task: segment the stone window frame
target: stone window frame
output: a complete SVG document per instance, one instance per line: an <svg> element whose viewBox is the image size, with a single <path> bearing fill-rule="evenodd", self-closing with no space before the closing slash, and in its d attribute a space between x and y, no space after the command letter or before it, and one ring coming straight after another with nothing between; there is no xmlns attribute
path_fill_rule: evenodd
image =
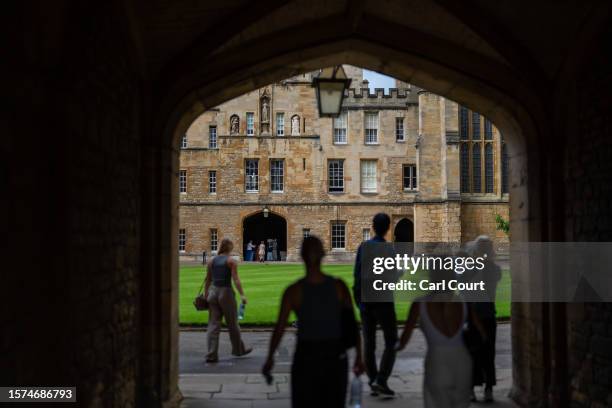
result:
<svg viewBox="0 0 612 408"><path fill-rule="evenodd" d="M344 167L345 159L329 158L327 165L328 193L335 194L341 194L345 192L345 186ZM332 169L331 166L336 163L341 164L336 169ZM332 186L332 180L340 180L341 182ZM335 173L332 176L332 171ZM332 191L332 188L337 189Z"/></svg>
<svg viewBox="0 0 612 408"><path fill-rule="evenodd" d="M275 116L276 136L285 136L285 113L283 112L276 112ZM279 121L279 118L283 119Z"/></svg>
<svg viewBox="0 0 612 408"><path fill-rule="evenodd" d="M332 220L330 223L330 247L331 251L345 251L347 242L347 229L346 231L347 224L346 220ZM340 242L343 245L339 246Z"/></svg>
<svg viewBox="0 0 612 408"><path fill-rule="evenodd" d="M254 136L255 134L255 113L253 112L246 112L246 122L245 120L246 126L246 135L249 136Z"/></svg>
<svg viewBox="0 0 612 408"><path fill-rule="evenodd" d="M360 192L363 194L374 194L378 193L378 179L377 181L378 173L378 159L371 159L365 158L360 160L359 175L360 173ZM373 174L367 175L364 176L364 167L365 164L369 165L373 163ZM370 181L374 180L373 187L366 187L365 184L366 181ZM365 169L367 171L369 169Z"/></svg>
<svg viewBox="0 0 612 408"><path fill-rule="evenodd" d="M485 195L491 195L497 193L496 177L495 170L498 165L498 158L496 152L497 143L493 135L493 125L488 119L476 112L470 110L463 106L459 106L460 149L459 153L460 167L460 190L462 194Z"/></svg>
<svg viewBox="0 0 612 408"><path fill-rule="evenodd" d="M333 138L333 145L348 145L348 133L349 113L347 109L343 109L338 117L332 118ZM344 141L338 141L338 135L343 135ZM338 127L338 121L342 118L343 123L339 123L344 126L342 127Z"/></svg>
<svg viewBox="0 0 612 408"><path fill-rule="evenodd" d="M362 241L364 242L368 241L371 237L371 229L369 228L363 228L362 231Z"/></svg>
<svg viewBox="0 0 612 408"><path fill-rule="evenodd" d="M187 193L187 170L185 169L180 169L179 172L179 191L182 195Z"/></svg>
<svg viewBox="0 0 612 408"><path fill-rule="evenodd" d="M259 158L245 158L244 164L245 172L245 192L250 193L259 193ZM253 180L249 181L249 176L248 171L254 169L256 173L250 176L253 177ZM254 184L256 189L249 189L248 186ZM255 162L255 166L249 166L250 162Z"/></svg>
<svg viewBox="0 0 612 408"><path fill-rule="evenodd" d="M364 111L364 145L380 145L379 137L380 119L380 115L378 111ZM377 118L374 122L369 119L373 117Z"/></svg>
<svg viewBox="0 0 612 408"><path fill-rule="evenodd" d="M396 142L398 143L402 143L406 142L405 121L405 117L401 116L402 117L396 117L395 120L395 130ZM401 123L401 127L397 125Z"/></svg>
<svg viewBox="0 0 612 408"><path fill-rule="evenodd" d="M208 148L211 149L218 149L218 130L216 125L209 125L209 139Z"/></svg>
<svg viewBox="0 0 612 408"><path fill-rule="evenodd" d="M408 192L414 192L418 191L418 170L416 164L412 163L407 163L402 165L402 185L403 191ZM406 174L406 169L410 169L408 176ZM408 179L408 188L406 182Z"/></svg>
<svg viewBox="0 0 612 408"><path fill-rule="evenodd" d="M182 253L186 252L186 242L187 244L186 235L186 229L184 228L179 228L178 237L178 249L180 253Z"/></svg>
<svg viewBox="0 0 612 408"><path fill-rule="evenodd" d="M214 195L216 195L217 191L217 171L215 170L209 170L208 173L208 186L209 194Z"/></svg>
<svg viewBox="0 0 612 408"><path fill-rule="evenodd" d="M211 253L216 253L218 250L218 243L219 245L218 238L219 234L218 233L218 229L216 228L210 228L209 232L210 240L210 245Z"/></svg>
<svg viewBox="0 0 612 408"><path fill-rule="evenodd" d="M282 159L276 158L270 158L270 193L284 193L284 189L285 167L285 160L281 158ZM279 161L281 164L281 171L280 175L274 175L273 172L274 167L274 163L278 163ZM281 189L274 189L275 185L279 183L273 179L276 177L280 177L280 181Z"/></svg>

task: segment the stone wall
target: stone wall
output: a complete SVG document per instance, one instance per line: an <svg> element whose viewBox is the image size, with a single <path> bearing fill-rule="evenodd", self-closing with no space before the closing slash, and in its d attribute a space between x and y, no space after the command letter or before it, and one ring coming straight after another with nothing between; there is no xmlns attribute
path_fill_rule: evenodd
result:
<svg viewBox="0 0 612 408"><path fill-rule="evenodd" d="M594 45L590 56L581 62L581 74L574 76L580 79L571 87L572 103L568 107L575 110L575 116L567 116L575 120L567 120L568 126L566 150L566 169L563 182L565 186L565 216L568 221L564 230L567 241L612 241L612 188L612 152L610 116L610 101L612 93L612 77L609 72L612 61L612 31L609 25L601 43ZM582 305L569 305L568 346L570 399L573 407L597 407L612 406L612 326L612 308L610 304L597 303Z"/></svg>
<svg viewBox="0 0 612 408"><path fill-rule="evenodd" d="M297 77L250 92L203 113L191 125L186 132L188 147L181 149L180 168L187 172L187 191L180 194L181 210L181 225L187 232L186 254L200 254L211 247L208 238L212 227L236 241L237 251L242 252L241 227L244 217L271 206L288 221L289 259L295 260L302 237L302 228L309 228L328 243L330 221L336 219L347 220L347 247L343 255L336 250L334 259L349 258L362 240L364 227L369 229L372 215L384 209L394 215L404 212L415 224L415 240L463 242L483 233L502 241L508 238L495 231L495 213L501 213L508 219L507 197L502 196L498 183L495 194L462 197L459 191L458 113L457 104L435 94L421 90L404 88L385 93L382 89L372 93L366 89L350 89L343 105L347 112L347 144L336 144L333 140L333 119L318 117L313 88ZM277 125L274 119L269 134L260 134L260 100L262 95L270 95L271 119L279 112L284 114L285 136L276 135ZM341 193L328 193L327 161L331 159L344 159L345 190ZM361 192L360 164L363 159L377 160L377 192ZM258 159L259 187L258 192L246 192L245 187L245 159ZM378 112L378 145L365 144L364 114L370 111ZM272 159L284 159L284 188L282 192L271 192L270 163ZM410 191L402 189L403 164L416 164L418 173L418 189ZM400 116L404 121L405 141L396 141L396 120ZM246 114L253 111L255 123L254 135L246 136ZM210 126L217 126L218 148L208 148ZM290 135L292 115L300 115L300 136ZM216 193L209 192L208 177L210 170L216 171ZM240 124L232 134L229 119L236 116ZM462 201L476 200L477 204L467 207L464 219ZM499 132L495 129L495 139L499 145ZM350 75L360 75L361 70L355 69Z"/></svg>
<svg viewBox="0 0 612 408"><path fill-rule="evenodd" d="M387 239L391 239L396 224L403 218L414 219L414 212L411 204L400 205L270 205L269 210L287 220L287 261L299 261L299 250L303 237L303 229L310 229L310 233L321 238L328 253L327 261L343 261L352 262L356 251L363 238L363 229L370 230L374 214L381 211L388 213L392 219L392 225ZM242 234L244 218L262 211L261 205L220 205L190 206L182 205L180 211L180 228L186 229L186 254L200 255L203 250L210 252L210 228L218 229L218 239L229 238L235 243L234 252L242 258L243 239ZM332 250L330 241L331 235L331 222L337 220L346 222L346 234L347 244L345 250Z"/></svg>
<svg viewBox="0 0 612 408"><path fill-rule="evenodd" d="M142 95L139 67L134 57L137 53L122 6L117 2L86 3L68 1L43 13L43 6L23 2L22 18L14 18L19 26L8 29L18 37L24 48L13 48L11 52L24 52L8 58L14 70L10 80L16 85L5 90L10 112L3 127L13 136L1 138L2 174L12 191L10 202L2 200L2 214L12 214L3 225L3 233L15 243L11 252L17 268L3 271L3 302L0 332L0 381L3 385L76 386L79 405L95 407L128 407L136 405L139 371L139 318L137 309L139 296L140 166Z"/></svg>
<svg viewBox="0 0 612 408"><path fill-rule="evenodd" d="M509 209L507 204L497 203L473 203L465 202L461 204L461 241L464 242L475 239L479 235L487 235L499 243L505 243L509 242L509 237L502 231L497 229L496 216L499 215L505 220L509 220Z"/></svg>

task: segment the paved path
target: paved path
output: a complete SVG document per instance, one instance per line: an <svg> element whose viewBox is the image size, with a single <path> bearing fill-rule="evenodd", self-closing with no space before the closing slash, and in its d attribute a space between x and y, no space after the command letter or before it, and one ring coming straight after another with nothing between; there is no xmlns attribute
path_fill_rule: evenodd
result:
<svg viewBox="0 0 612 408"><path fill-rule="evenodd" d="M291 357L295 339L292 332L286 333L277 355L274 373L274 384L267 386L259 372L265 358L270 333L265 331L249 331L244 333L245 343L254 347L254 351L248 357L231 358L227 331L221 334L220 362L213 364L205 364L204 359L206 344L206 336L203 330L198 331L184 331L180 333L179 383L184 399L182 406L186 408L213 407L253 407L290 407L289 376ZM417 329L406 349L398 355L394 369L394 373L389 382L390 387L397 392L397 397L390 400L372 397L365 393L363 399L363 407L423 407L421 392L423 373L423 359L426 347L422 333ZM506 397L511 385L511 336L509 323L498 325L496 365L497 369L498 385L495 389L496 404L472 404L472 406L493 407L514 407Z"/></svg>

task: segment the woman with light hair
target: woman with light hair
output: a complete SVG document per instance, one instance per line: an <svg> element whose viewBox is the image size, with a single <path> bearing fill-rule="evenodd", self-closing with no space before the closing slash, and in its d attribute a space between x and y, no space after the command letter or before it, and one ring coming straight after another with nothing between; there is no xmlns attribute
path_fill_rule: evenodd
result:
<svg viewBox="0 0 612 408"><path fill-rule="evenodd" d="M246 348L242 340L237 315L237 305L232 285L232 279L241 299L242 303L246 304L247 302L238 273L237 262L230 255L234 246L231 240L224 238L221 242L217 255L210 260L207 265L207 273L205 283L205 296L209 304L209 319L207 331L208 343L208 352L206 358L207 363L213 363L218 361L218 355L219 337L222 319L224 318L228 329L232 346L232 355L241 356L251 353L252 348Z"/></svg>

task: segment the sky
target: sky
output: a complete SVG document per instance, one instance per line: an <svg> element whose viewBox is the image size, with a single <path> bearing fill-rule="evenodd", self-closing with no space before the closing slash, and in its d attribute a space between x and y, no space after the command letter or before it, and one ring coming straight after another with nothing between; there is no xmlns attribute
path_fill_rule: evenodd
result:
<svg viewBox="0 0 612 408"><path fill-rule="evenodd" d="M388 76L372 71L366 70L364 68L363 73L364 79L369 80L369 87L372 92L376 88L383 88L387 89L395 86L394 79Z"/></svg>

